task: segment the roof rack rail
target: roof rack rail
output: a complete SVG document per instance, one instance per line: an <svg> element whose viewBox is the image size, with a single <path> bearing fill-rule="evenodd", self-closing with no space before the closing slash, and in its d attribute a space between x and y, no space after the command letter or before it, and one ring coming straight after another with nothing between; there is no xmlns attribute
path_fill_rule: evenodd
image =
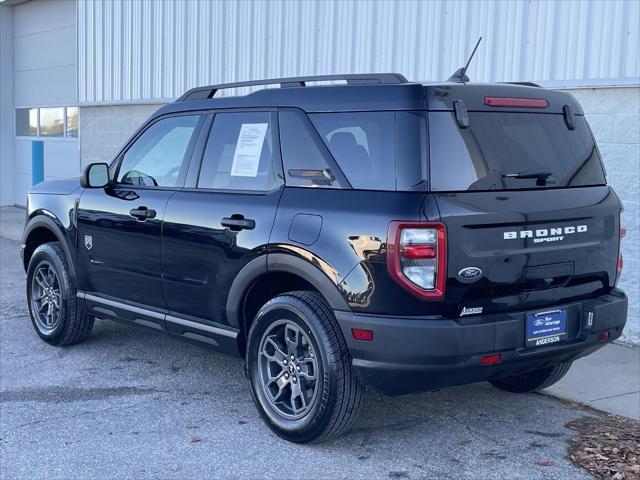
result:
<svg viewBox="0 0 640 480"><path fill-rule="evenodd" d="M529 81L521 81L519 82L499 82L502 83L511 84L515 85L519 85L535 87L542 88L542 86L536 83Z"/></svg>
<svg viewBox="0 0 640 480"><path fill-rule="evenodd" d="M210 99L214 97L217 91L224 89L265 85L274 85L279 84L281 88L292 87L305 87L307 82L313 82L343 80L349 85L378 84L397 84L408 83L408 80L402 75L398 73L374 73L370 74L342 74L310 76L267 79L261 80L230 83L200 87L197 87L189 90L177 99L176 102L195 100Z"/></svg>

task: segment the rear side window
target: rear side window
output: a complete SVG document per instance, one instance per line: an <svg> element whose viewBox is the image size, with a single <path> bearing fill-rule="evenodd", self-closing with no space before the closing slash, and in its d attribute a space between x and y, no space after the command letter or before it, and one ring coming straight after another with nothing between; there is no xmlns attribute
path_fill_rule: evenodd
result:
<svg viewBox="0 0 640 480"><path fill-rule="evenodd" d="M429 112L429 121L431 190L438 191L494 190L510 190L598 185L606 184L603 167L591 133L583 116L575 116L575 130L568 130L562 115L552 114L477 112L469 112L469 128L459 129L452 112Z"/></svg>
<svg viewBox="0 0 640 480"><path fill-rule="evenodd" d="M350 112L342 113L310 114L309 117L344 174L355 189L388 190L395 190L395 112Z"/></svg>
<svg viewBox="0 0 640 480"><path fill-rule="evenodd" d="M283 109L279 112L281 145L286 182L288 186L323 188L339 188L343 186L333 160L304 113L294 109Z"/></svg>
<svg viewBox="0 0 640 480"><path fill-rule="evenodd" d="M270 191L277 187L278 181L275 172L273 159L275 146L274 133L274 112L238 112L236 113L219 113L215 115L204 154L197 186L198 188L249 191Z"/></svg>

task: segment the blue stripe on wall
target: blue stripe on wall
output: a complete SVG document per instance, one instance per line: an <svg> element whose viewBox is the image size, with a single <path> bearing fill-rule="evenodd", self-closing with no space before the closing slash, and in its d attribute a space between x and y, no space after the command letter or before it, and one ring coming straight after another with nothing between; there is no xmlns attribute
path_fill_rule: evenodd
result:
<svg viewBox="0 0 640 480"><path fill-rule="evenodd" d="M32 185L35 185L43 181L44 181L44 141L32 141Z"/></svg>

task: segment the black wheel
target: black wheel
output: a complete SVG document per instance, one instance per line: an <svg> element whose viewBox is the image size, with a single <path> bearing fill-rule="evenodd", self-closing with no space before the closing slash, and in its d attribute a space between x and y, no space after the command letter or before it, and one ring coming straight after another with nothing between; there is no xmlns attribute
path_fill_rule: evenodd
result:
<svg viewBox="0 0 640 480"><path fill-rule="evenodd" d="M567 372L571 366L572 362L566 362L554 366L541 369L515 376L492 380L489 382L494 386L499 389L514 393L525 393L546 388L558 382Z"/></svg>
<svg viewBox="0 0 640 480"><path fill-rule="evenodd" d="M254 401L265 422L273 431L286 440L301 443L324 441L341 434L349 428L355 419L361 402L362 389L351 368L350 359L344 339L331 310L321 296L313 292L291 292L279 296L269 301L260 309L249 331L246 358L247 371Z"/></svg>
<svg viewBox="0 0 640 480"><path fill-rule="evenodd" d="M33 326L39 336L48 343L59 346L77 343L85 339L89 334L93 326L94 320L85 310L77 298L77 293L65 254L58 243L48 243L40 246L35 250L30 260L27 275L27 298L29 310Z"/></svg>

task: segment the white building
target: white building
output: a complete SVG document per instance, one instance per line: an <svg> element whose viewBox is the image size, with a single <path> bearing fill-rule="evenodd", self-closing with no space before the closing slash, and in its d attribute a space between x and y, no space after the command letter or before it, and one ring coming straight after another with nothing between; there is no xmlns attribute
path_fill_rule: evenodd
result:
<svg viewBox="0 0 640 480"><path fill-rule="evenodd" d="M25 195L32 182L32 141L44 142L44 178L77 176L82 165L95 161L108 161L125 139L160 104L171 101L192 86L262 78L313 74L396 71L416 80L445 79L462 64L479 35L484 39L468 73L474 81L535 81L547 87L572 90L582 104L603 153L609 180L625 204L623 221L628 231L623 250L625 264L622 285L630 295L630 322L623 339L640 344L638 288L640 281L640 85L640 2L634 0L514 1L300 1L112 0L0 0L0 204L25 204Z"/></svg>

